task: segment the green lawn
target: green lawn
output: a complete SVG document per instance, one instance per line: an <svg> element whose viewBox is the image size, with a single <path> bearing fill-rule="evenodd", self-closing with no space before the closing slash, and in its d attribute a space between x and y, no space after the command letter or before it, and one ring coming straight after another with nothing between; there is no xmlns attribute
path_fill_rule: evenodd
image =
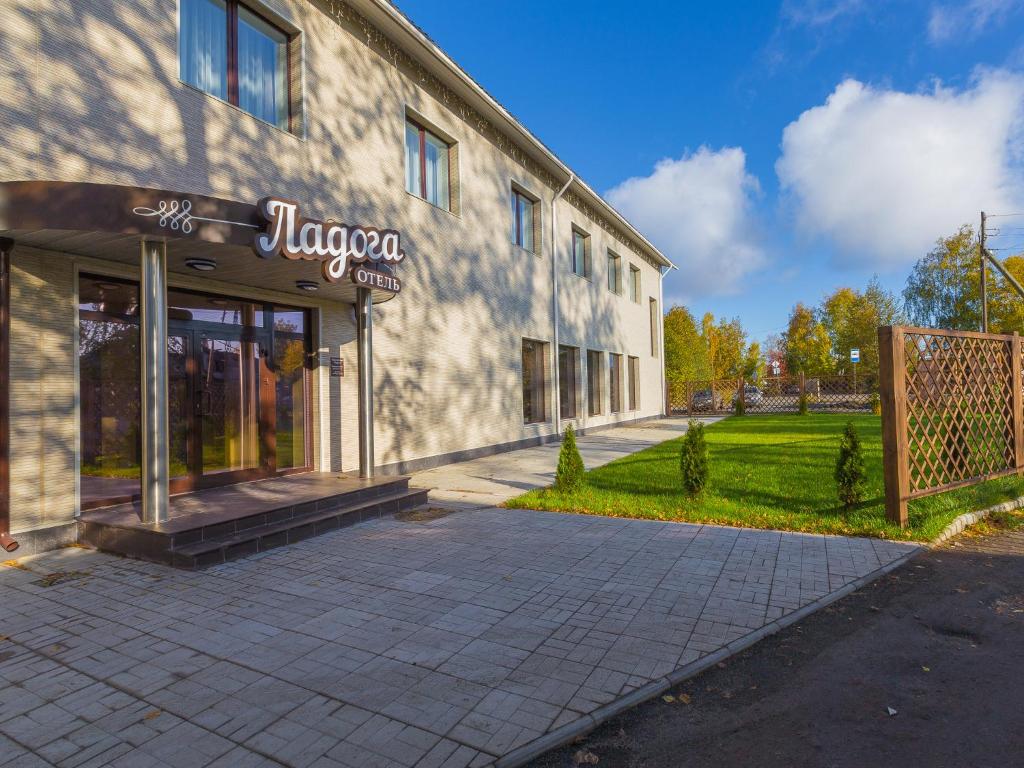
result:
<svg viewBox="0 0 1024 768"><path fill-rule="evenodd" d="M693 522L833 534L849 534L924 541L935 538L956 516L1024 495L1024 480L1011 477L910 502L910 527L903 531L887 522L884 515L880 417L868 415L813 414L808 416L786 415L761 415L730 418L706 427L710 456L710 485L702 497L690 500L681 490L678 467L680 440L671 440L588 472L584 488L569 495L545 488L526 493L506 503L510 507L648 519ZM863 441L869 482L865 502L845 513L837 499L833 473L840 433L848 420L854 423Z"/></svg>

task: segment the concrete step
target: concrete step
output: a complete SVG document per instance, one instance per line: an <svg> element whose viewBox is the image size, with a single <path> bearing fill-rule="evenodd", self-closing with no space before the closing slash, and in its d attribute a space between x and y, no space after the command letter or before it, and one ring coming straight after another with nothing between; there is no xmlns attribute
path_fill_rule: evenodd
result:
<svg viewBox="0 0 1024 768"><path fill-rule="evenodd" d="M175 567L194 569L219 564L299 541L360 522L376 519L427 504L428 491L424 489L409 489L405 478L404 488L358 500L347 499L339 506L323 505L318 509L305 511L283 520L271 521L205 537L199 541L175 546L170 550L171 562Z"/></svg>

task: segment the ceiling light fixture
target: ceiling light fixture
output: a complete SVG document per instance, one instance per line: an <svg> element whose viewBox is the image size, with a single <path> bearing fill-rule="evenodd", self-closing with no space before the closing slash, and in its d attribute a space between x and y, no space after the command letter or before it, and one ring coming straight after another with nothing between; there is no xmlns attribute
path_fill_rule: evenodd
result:
<svg viewBox="0 0 1024 768"><path fill-rule="evenodd" d="M217 267L217 263L214 259L194 257L185 260L185 265L198 271L206 272L215 270Z"/></svg>
<svg viewBox="0 0 1024 768"><path fill-rule="evenodd" d="M295 285L298 289L309 292L313 292L319 290L319 284L317 281L309 280L296 280Z"/></svg>

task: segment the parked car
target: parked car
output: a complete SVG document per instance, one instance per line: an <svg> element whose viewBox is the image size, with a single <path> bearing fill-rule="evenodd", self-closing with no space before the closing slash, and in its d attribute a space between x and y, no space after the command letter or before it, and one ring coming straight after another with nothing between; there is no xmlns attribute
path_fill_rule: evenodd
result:
<svg viewBox="0 0 1024 768"><path fill-rule="evenodd" d="M706 411L721 410L723 407L723 401L722 396L715 393L713 389L703 389L694 393L691 399L691 409L694 411Z"/></svg>
<svg viewBox="0 0 1024 768"><path fill-rule="evenodd" d="M810 378L805 380L805 393L809 396L816 396L820 395L821 383L819 379ZM799 383L790 383L783 387L782 393L786 395L800 395L800 387Z"/></svg>
<svg viewBox="0 0 1024 768"><path fill-rule="evenodd" d="M763 404L764 398L763 392L757 386L747 384L744 388L744 401L746 406L759 406ZM734 395L732 401L734 408L737 399L737 395Z"/></svg>

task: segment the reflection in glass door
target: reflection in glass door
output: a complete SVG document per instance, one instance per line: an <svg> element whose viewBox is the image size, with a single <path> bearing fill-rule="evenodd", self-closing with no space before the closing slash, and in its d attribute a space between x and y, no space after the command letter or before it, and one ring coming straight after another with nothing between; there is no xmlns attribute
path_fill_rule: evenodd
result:
<svg viewBox="0 0 1024 768"><path fill-rule="evenodd" d="M253 469L261 466L260 415L260 349L258 343L236 339L203 338L199 352L199 378L197 395L199 400L202 442L202 475Z"/></svg>
<svg viewBox="0 0 1024 768"><path fill-rule="evenodd" d="M223 296L172 289L168 291L168 447L172 494L311 469L310 390L309 364L311 347L309 311ZM82 275L79 280L80 469L82 509L93 508L138 498L140 492L141 440L138 284L106 277Z"/></svg>
<svg viewBox="0 0 1024 768"><path fill-rule="evenodd" d="M169 409L169 465L171 479L183 478L190 479L192 472L194 449L192 444L193 434L192 378L194 367L191 357L191 334L168 335Z"/></svg>

